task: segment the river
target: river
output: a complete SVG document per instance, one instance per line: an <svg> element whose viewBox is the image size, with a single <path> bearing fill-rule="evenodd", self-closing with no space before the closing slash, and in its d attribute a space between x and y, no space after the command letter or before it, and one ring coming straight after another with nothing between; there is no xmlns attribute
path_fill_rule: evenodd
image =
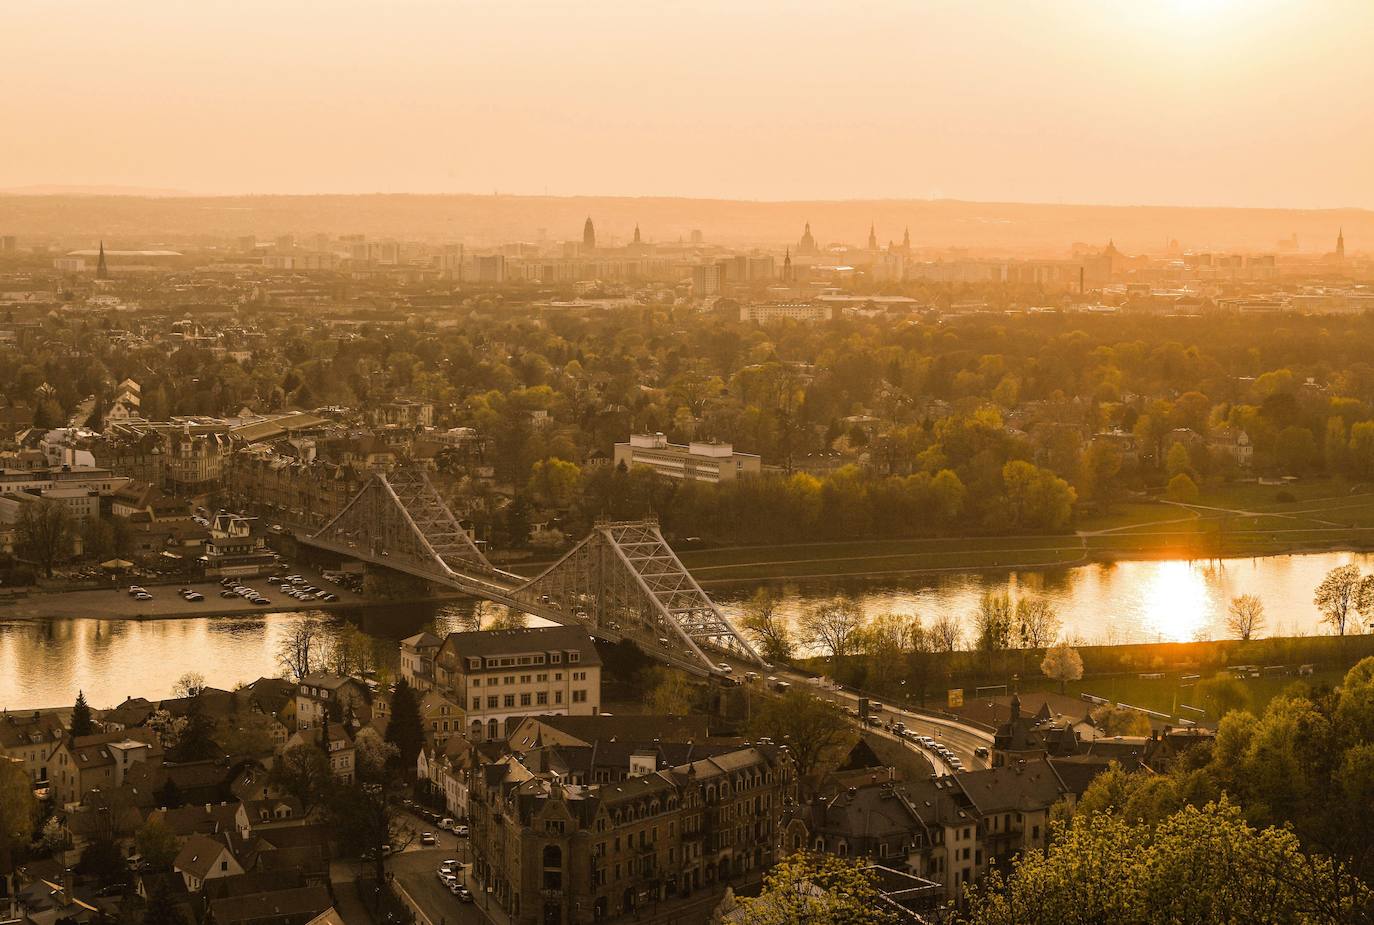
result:
<svg viewBox="0 0 1374 925"><path fill-rule="evenodd" d="M1202 562L1176 560L1116 562L1050 570L1003 573L949 573L894 582L832 581L776 585L784 612L794 616L810 605L841 592L853 596L870 615L886 612L919 615L925 622L949 612L967 624L981 596L987 589L1045 596L1062 617L1064 637L1083 643L1126 643L1224 638L1226 603L1238 593L1259 595L1268 613L1265 635L1312 635L1327 632L1312 602L1313 590L1330 568L1352 562L1374 571L1374 555L1352 553L1322 553ZM470 605L365 608L352 613L285 612L239 617L206 617L138 622L89 619L6 620L0 611L0 708L27 709L68 704L81 688L94 706L112 706L128 696L167 697L177 677L198 670L212 686L224 687L280 673L276 655L281 639L303 620L316 619L332 625L349 618L375 636L394 641L427 627L441 634L472 625ZM754 587L730 586L711 590L726 613L737 614Z"/></svg>

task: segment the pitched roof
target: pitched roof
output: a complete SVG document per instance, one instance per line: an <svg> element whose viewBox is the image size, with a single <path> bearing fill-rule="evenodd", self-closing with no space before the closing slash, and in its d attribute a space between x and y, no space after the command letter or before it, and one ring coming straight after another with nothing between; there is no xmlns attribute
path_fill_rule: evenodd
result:
<svg viewBox="0 0 1374 925"><path fill-rule="evenodd" d="M443 645L444 649L456 653L460 658L473 657L511 656L559 651L575 651L579 653L578 667L594 667L602 664L598 651L585 629L579 626L549 626L499 630L475 631L449 634Z"/></svg>
<svg viewBox="0 0 1374 925"><path fill-rule="evenodd" d="M223 854L230 852L225 842L197 833L189 836L174 861L174 869L190 874L199 880L205 880Z"/></svg>
<svg viewBox="0 0 1374 925"><path fill-rule="evenodd" d="M262 923L293 921L309 921L334 905L325 886L315 885L244 895L217 900L210 902L210 916L217 925L255 925Z"/></svg>

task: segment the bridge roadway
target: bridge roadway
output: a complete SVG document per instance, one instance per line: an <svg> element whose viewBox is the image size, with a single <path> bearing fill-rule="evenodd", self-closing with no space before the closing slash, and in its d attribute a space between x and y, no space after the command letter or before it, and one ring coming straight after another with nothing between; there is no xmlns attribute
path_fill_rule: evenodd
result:
<svg viewBox="0 0 1374 925"><path fill-rule="evenodd" d="M989 768L994 735L984 729L949 718L918 711L894 707L884 703L884 708L876 714L887 724L900 721L920 735L928 735L951 750L969 770ZM842 707L857 711L861 695L845 688L829 689L810 682L814 679L789 667L778 666L762 669L741 660L726 658L726 662L732 665L732 675L742 681L747 672L752 671L787 681L791 687L832 702ZM930 760L941 772L953 772L938 755L906 739L893 737ZM863 728L890 736L884 726ZM980 747L988 749L988 758L979 757L974 751Z"/></svg>
<svg viewBox="0 0 1374 925"><path fill-rule="evenodd" d="M630 636L605 625L591 625L571 614L563 612L559 607L518 593L533 579L492 567L480 574L448 568L448 575L436 572L434 562L381 552L380 560L353 546L302 532L294 534L297 542L344 557L389 568L415 577L561 625L582 625L592 637L619 644ZM659 645L655 638L633 640L649 655L696 676L725 676L720 672L710 671L697 659L671 647ZM725 662L728 655L702 642L698 644ZM748 663L750 671L758 668L753 663Z"/></svg>

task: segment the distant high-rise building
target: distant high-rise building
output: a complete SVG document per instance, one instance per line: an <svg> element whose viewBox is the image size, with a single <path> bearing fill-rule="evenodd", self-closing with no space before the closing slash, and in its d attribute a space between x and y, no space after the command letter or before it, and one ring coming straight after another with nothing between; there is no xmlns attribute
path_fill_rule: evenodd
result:
<svg viewBox="0 0 1374 925"><path fill-rule="evenodd" d="M596 237L594 225L590 215L585 219L583 235L583 245L584 251L590 252L595 250L596 246Z"/></svg>
<svg viewBox="0 0 1374 925"><path fill-rule="evenodd" d="M694 245L698 245L702 244L704 240L704 236L702 231L698 229L693 229L690 234L690 243Z"/></svg>
<svg viewBox="0 0 1374 925"><path fill-rule="evenodd" d="M804 255L812 255L817 253L817 247L808 221L805 225L804 233L799 243L798 250L799 254Z"/></svg>
<svg viewBox="0 0 1374 925"><path fill-rule="evenodd" d="M1338 237L1336 243L1335 255L1338 260L1343 259L1345 255L1345 246L1343 234L1343 227L1338 232Z"/></svg>
<svg viewBox="0 0 1374 925"><path fill-rule="evenodd" d="M641 243L641 235L639 226L636 223L634 230L633 238L633 242L636 246Z"/></svg>
<svg viewBox="0 0 1374 925"><path fill-rule="evenodd" d="M694 295L699 298L705 298L719 294L722 282L722 268L717 264L709 264L692 267L692 280Z"/></svg>
<svg viewBox="0 0 1374 925"><path fill-rule="evenodd" d="M0 253L15 253L17 250L17 241L16 236L12 235L0 236Z"/></svg>
<svg viewBox="0 0 1374 925"><path fill-rule="evenodd" d="M909 254L911 250L911 240L908 226L904 230L902 246L903 252Z"/></svg>
<svg viewBox="0 0 1374 925"><path fill-rule="evenodd" d="M107 279L109 275L107 263L103 245L103 240L101 240L99 246L98 260L96 271L96 279Z"/></svg>

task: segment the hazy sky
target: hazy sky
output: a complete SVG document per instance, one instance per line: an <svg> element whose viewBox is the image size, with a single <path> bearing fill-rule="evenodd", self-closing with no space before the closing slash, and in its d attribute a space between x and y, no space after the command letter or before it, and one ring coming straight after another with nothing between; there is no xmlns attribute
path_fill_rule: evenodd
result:
<svg viewBox="0 0 1374 925"><path fill-rule="evenodd" d="M834 2L542 0L126 0L6 0L0 21L0 126L4 127L0 186L118 184L199 192L474 192L712 196L761 199L923 197L1057 202L1374 207L1373 4L1370 0L987 0Z"/></svg>

